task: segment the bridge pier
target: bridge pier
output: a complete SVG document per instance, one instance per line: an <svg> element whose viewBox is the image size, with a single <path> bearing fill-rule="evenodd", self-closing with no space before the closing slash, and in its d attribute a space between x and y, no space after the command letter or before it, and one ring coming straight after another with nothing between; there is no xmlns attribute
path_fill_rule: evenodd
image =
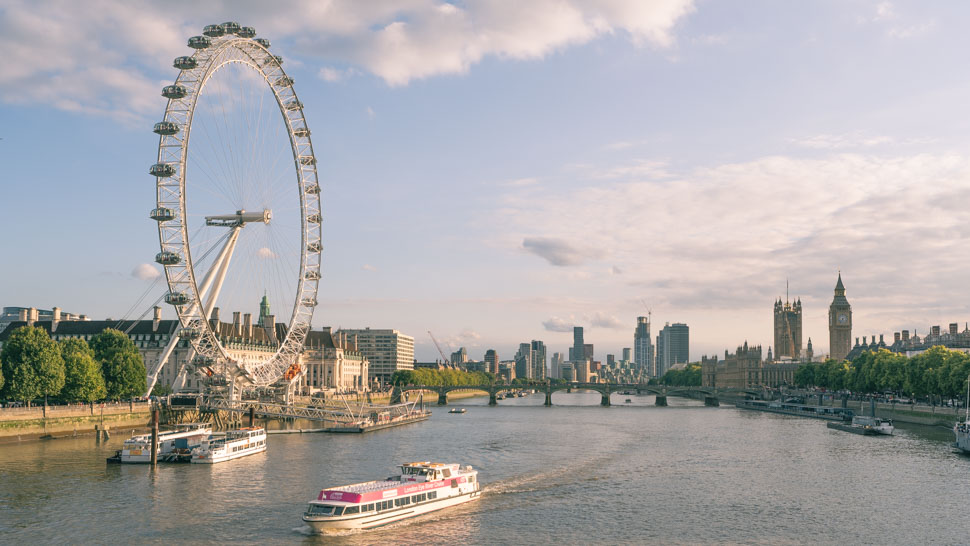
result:
<svg viewBox="0 0 970 546"><path fill-rule="evenodd" d="M438 393L438 400L437 404L440 406L443 405L447 405L448 401L447 400L447 393L443 391L442 391Z"/></svg>
<svg viewBox="0 0 970 546"><path fill-rule="evenodd" d="M552 393L549 389L545 393L545 399L544 406L551 407L552 405L552 401L551 397Z"/></svg>
<svg viewBox="0 0 970 546"><path fill-rule="evenodd" d="M605 391L607 392L602 393L601 404L601 406L607 407L611 406L610 398L610 394L609 391Z"/></svg>
<svg viewBox="0 0 970 546"><path fill-rule="evenodd" d="M489 391L489 400L488 405L491 406L496 406L497 404L496 392L494 391Z"/></svg>
<svg viewBox="0 0 970 546"><path fill-rule="evenodd" d="M657 395L656 396L655 406L665 407L668 405L667 402L667 398L665 394L659 394Z"/></svg>
<svg viewBox="0 0 970 546"><path fill-rule="evenodd" d="M712 407L719 407L719 401L717 397L715 396L705 396L704 403L705 401L705 406Z"/></svg>

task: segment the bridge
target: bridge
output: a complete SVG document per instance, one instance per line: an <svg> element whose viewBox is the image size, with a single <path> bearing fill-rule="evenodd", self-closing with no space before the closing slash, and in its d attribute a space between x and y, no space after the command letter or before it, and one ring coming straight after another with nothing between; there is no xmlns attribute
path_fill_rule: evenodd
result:
<svg viewBox="0 0 970 546"><path fill-rule="evenodd" d="M390 399L392 404L401 403L403 393L410 391L429 391L438 393L438 405L446 405L448 401L448 393L455 391L480 391L489 394L489 406L498 405L498 394L526 389L535 389L545 393L545 406L552 406L552 394L557 391L590 390L601 393L601 406L611 406L610 395L619 392L636 392L636 394L656 394L655 406L667 406L667 396L687 397L697 399L703 398L706 406L719 406L718 389L714 387L670 387L662 385L602 383L566 383L536 382L527 384L516 385L496 384L439 386L417 385L395 386Z"/></svg>

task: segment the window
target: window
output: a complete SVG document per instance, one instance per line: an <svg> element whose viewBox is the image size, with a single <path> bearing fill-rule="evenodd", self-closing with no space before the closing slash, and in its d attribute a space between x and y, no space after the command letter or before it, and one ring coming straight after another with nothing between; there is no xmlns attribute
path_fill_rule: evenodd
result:
<svg viewBox="0 0 970 546"><path fill-rule="evenodd" d="M344 511L344 515L358 514L360 512L360 508L357 506L347 506Z"/></svg>
<svg viewBox="0 0 970 546"><path fill-rule="evenodd" d="M334 505L320 504L310 504L305 515L312 516L323 516L340 515L343 509Z"/></svg>
<svg viewBox="0 0 970 546"><path fill-rule="evenodd" d="M437 493L436 491L432 491L427 494L428 495L428 499L432 500L436 498L437 497Z"/></svg>
<svg viewBox="0 0 970 546"><path fill-rule="evenodd" d="M373 504L368 504L366 508L367 511L374 511L375 507L375 505Z"/></svg>

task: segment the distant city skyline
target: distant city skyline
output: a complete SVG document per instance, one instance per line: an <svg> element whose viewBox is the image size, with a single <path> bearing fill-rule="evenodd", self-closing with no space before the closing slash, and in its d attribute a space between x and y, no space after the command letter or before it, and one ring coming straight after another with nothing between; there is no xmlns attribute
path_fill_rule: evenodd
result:
<svg viewBox="0 0 970 546"><path fill-rule="evenodd" d="M852 309L852 338L970 321L966 224L970 221L970 105L963 71L970 5L891 2L754 2L545 0L516 4L489 2L293 2L284 17L273 5L243 2L172 3L126 2L95 10L82 3L35 3L7 0L0 9L0 43L13 53L0 59L0 159L5 169L0 208L7 234L0 280L0 306L58 307L99 319L139 318L161 292L157 226L147 217L156 193L147 169L156 159L158 136L151 132L166 106L160 90L177 76L171 60L191 52L185 43L207 24L235 20L254 27L283 58L303 104L317 153L324 212L323 277L313 327L394 329L414 338L415 358L434 361L437 352L426 332L433 331L447 353L464 346L476 361L491 347L510 360L524 340L543 340L550 354L568 350L573 326L582 326L599 359L632 346L636 318L652 311L653 324L684 323L691 327L690 360L739 346L773 346L772 302L784 294L786 278L802 306L802 345L811 337L816 356L829 353L828 316L834 282L840 268ZM222 312L258 313L265 286L220 295ZM285 303L270 301L279 317Z"/></svg>

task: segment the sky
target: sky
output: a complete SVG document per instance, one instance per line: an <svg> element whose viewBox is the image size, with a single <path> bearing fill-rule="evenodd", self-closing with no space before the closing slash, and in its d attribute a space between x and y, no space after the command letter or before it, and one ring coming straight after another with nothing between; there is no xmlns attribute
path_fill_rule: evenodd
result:
<svg viewBox="0 0 970 546"><path fill-rule="evenodd" d="M828 352L827 312L840 269L853 311L853 337L967 322L970 198L970 71L965 70L970 4L864 0L791 2L675 0L392 1L190 2L0 2L0 224L4 229L0 306L54 307L99 318L138 318L166 291L153 257L158 251L157 225L146 216L155 205L154 179L146 172L157 156L158 137L150 131L166 110L160 90L178 76L171 59L192 53L185 43L207 24L237 21L270 40L305 107L323 189L323 276L313 326L394 328L414 337L418 360L435 359L430 330L448 353L463 345L476 360L490 347L509 360L520 342L544 340L550 354L572 345L572 326L583 326L598 360L632 346L636 317L651 312L654 335L665 322L689 324L692 360L748 344L772 345L772 305L777 298L802 299L805 333L818 355ZM253 262L240 261L221 309L256 313L266 287ZM258 259L276 256L255 245Z"/></svg>

